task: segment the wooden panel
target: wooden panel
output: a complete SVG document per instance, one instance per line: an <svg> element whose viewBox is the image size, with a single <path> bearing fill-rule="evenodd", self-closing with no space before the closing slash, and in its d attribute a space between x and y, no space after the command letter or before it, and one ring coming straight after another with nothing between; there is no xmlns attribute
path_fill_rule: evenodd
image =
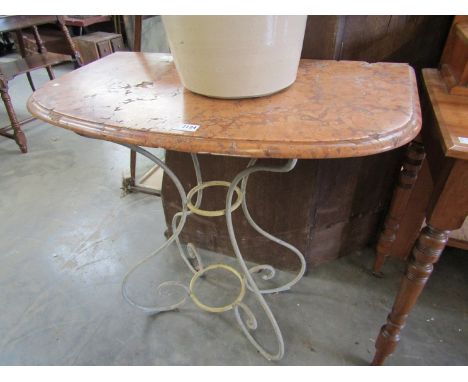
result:
<svg viewBox="0 0 468 382"><path fill-rule="evenodd" d="M94 32L86 35L74 37L73 39L82 57L85 64L88 64L101 58L110 55L114 51L112 43L115 39L114 45L122 47L116 50L124 50L124 46L121 34L102 32Z"/></svg>
<svg viewBox="0 0 468 382"><path fill-rule="evenodd" d="M400 16L347 16L344 28L340 58L373 62L379 61L406 62L417 68L437 66L450 27L452 16Z"/></svg>
<svg viewBox="0 0 468 382"><path fill-rule="evenodd" d="M73 53L62 31L46 27L39 27L39 30L41 38L47 51L55 53L72 55ZM22 33L25 46L26 52L30 54L33 53L37 53L37 46L33 34L26 32L23 29Z"/></svg>
<svg viewBox="0 0 468 382"><path fill-rule="evenodd" d="M27 55L29 55L33 54L38 53L38 48L32 32L30 33L29 33L22 31L21 34L23 38L23 42L26 56ZM16 46L19 46L19 43L17 34L16 33L12 36ZM43 37L42 34L41 37Z"/></svg>
<svg viewBox="0 0 468 382"><path fill-rule="evenodd" d="M85 41L97 44L98 43L102 41L105 41L113 39L121 36L120 34L104 32L95 32L81 36L79 36L75 37L76 40Z"/></svg>
<svg viewBox="0 0 468 382"><path fill-rule="evenodd" d="M255 221L269 232L297 246L305 255L308 265L315 266L334 257L345 255L355 249L361 248L369 244L389 199L388 191L395 179L395 167L400 160L401 150L355 159L301 160L292 172L284 174L258 173L250 177L247 193L248 206ZM232 215L241 250L246 258L260 263L267 262L283 269L294 269L297 265L295 257L277 245L257 234L249 225L240 210ZM232 254L224 217L210 218L190 216L181 236L183 241L192 242L201 247L227 254ZM200 159L203 181L231 179L249 163L247 159L201 155ZM189 154L167 151L166 160L188 190L196 184L193 168ZM180 210L180 199L172 197L177 191L169 179L164 176L162 199L167 224L170 228L173 214ZM225 189L212 188L204 193L202 208L211 209L221 209L225 202ZM261 160L265 163L276 163L271 160Z"/></svg>
<svg viewBox="0 0 468 382"><path fill-rule="evenodd" d="M85 40L80 39L74 36L73 40L77 49L79 52L81 56L83 63L84 64L88 64L99 59L99 53L97 47L95 43L91 43Z"/></svg>
<svg viewBox="0 0 468 382"><path fill-rule="evenodd" d="M302 54L303 58L361 60L372 62L386 61L397 62L409 62L413 67L436 67L450 27L452 16L405 16L401 15L387 16L381 16L308 16ZM427 41L432 41L428 45Z"/></svg>
<svg viewBox="0 0 468 382"><path fill-rule="evenodd" d="M340 59L341 45L336 41L341 41L343 29L346 21L346 16L308 16L305 33L301 58L318 59Z"/></svg>
<svg viewBox="0 0 468 382"><path fill-rule="evenodd" d="M101 58L110 55L112 52L112 48L110 42L111 41L103 41L97 43L98 51Z"/></svg>
<svg viewBox="0 0 468 382"><path fill-rule="evenodd" d="M125 50L125 48L122 37L116 37L118 38L113 38L111 41L112 51L114 52L121 51Z"/></svg>

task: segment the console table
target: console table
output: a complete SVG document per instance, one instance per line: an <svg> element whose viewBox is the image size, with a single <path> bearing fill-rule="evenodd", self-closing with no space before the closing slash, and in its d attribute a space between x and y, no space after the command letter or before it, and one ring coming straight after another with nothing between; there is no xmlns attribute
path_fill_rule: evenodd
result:
<svg viewBox="0 0 468 382"><path fill-rule="evenodd" d="M115 142L146 156L164 169L165 173L174 183L180 195L181 207L172 219L172 235L164 244L129 270L123 281L122 294L129 303L149 314L177 309L189 298L201 309L215 314L232 310L242 331L254 347L269 360L281 359L285 351L280 328L268 304L266 295L290 289L305 273L305 259L297 248L270 234L257 225L248 211L246 199L248 176L258 172L292 172L299 159L341 158L370 155L394 149L410 142L419 132L421 124L420 109L415 77L412 68L405 64L384 63L370 64L364 62L301 60L296 82L287 89L267 97L236 100L214 99L195 94L182 87L170 55L121 52L115 53L46 84L32 95L28 102L28 108L33 115L51 124L65 128L83 136ZM127 294L127 286L134 271L145 264L175 241L182 259L192 276L189 286L173 281L161 283L156 290L178 290L184 297L161 306L144 306ZM301 269L285 284L262 289L261 279L275 280L275 269L269 265L247 266L238 245L232 216L242 211L251 225L260 234L295 254ZM194 245L180 243L179 236L186 221L194 214L199 219L225 215L229 236L238 264L236 268L223 264L206 265ZM238 297L224 306L213 306L196 295L194 286L203 280L205 273L215 270L233 274L238 281ZM196 153L236 156L252 158L247 166L232 179L204 182ZM191 190L185 191L176 175L160 160L142 147L157 147L191 153L197 182ZM224 208L209 211L201 208L203 190L209 187L226 187L227 191ZM262 320L269 320L276 342L276 350L267 350L255 337L255 330ZM262 308L264 317L256 317L244 299L247 293L252 294ZM275 158L274 164L262 164L262 158ZM287 201L278 201L276 208L282 208Z"/></svg>

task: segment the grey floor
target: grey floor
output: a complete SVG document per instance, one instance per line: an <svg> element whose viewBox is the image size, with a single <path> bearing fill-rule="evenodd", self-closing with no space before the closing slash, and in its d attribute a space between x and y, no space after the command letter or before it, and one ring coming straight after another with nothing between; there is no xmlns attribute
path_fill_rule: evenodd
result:
<svg viewBox="0 0 468 382"><path fill-rule="evenodd" d="M231 312L215 315L198 310L190 301L177 311L150 317L128 305L120 295L120 284L126 271L163 241L164 220L159 198L140 194L121 195L121 179L128 171L128 150L111 143L87 139L35 120L25 127L30 153L21 155L13 140L0 140L0 334L0 364L7 365L268 365L242 335ZM278 365L366 365L372 359L375 337L391 306L403 269L403 263L391 260L385 266L386 277L378 280L369 274L374 252L369 248L311 270L291 292L267 297L284 335L286 355ZM448 249L443 256L409 320L400 345L387 365L468 365L468 257L466 252ZM132 293L143 302L153 298L156 280L188 280L189 276L173 246L131 279ZM20 116L27 116L24 103L30 92L25 76L13 80L11 93ZM273 347L265 319L258 313L260 337ZM203 252L208 262L226 260L225 256ZM213 287L209 287L203 292L207 301L214 301ZM46 80L45 73L34 73L38 84ZM2 108L1 121L3 125L8 121ZM56 68L60 75L70 67ZM280 273L279 278L293 277L288 273Z"/></svg>

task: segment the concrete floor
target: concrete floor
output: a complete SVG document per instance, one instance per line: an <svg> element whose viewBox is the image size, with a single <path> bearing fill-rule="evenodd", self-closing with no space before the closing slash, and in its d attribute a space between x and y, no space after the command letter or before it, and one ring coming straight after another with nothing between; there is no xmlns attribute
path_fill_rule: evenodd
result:
<svg viewBox="0 0 468 382"><path fill-rule="evenodd" d="M0 365L268 365L241 334L232 312L216 315L199 311L190 300L180 310L149 317L128 305L120 295L120 284L126 271L163 241L164 222L161 203L158 198L141 194L122 195L120 188L123 174L128 171L128 150L110 143L86 139L65 130L35 121L25 127L30 152L22 156L13 141L0 138L0 222ZM369 274L374 252L368 249L311 270L291 292L267 297L284 335L286 355L279 365L366 365L372 359L375 338L389 311L403 270L402 262L390 261L385 266L386 277L378 280ZM443 256L409 320L400 345L387 365L468 365L468 257L466 252L449 249ZM156 280L188 280L189 276L174 248L170 247L164 254L148 264L132 281L132 290L143 300L152 296L148 288L154 287ZM24 105L30 91L25 77L21 76L12 83L12 94L19 116L27 116ZM260 335L267 333L265 319L259 313ZM225 256L202 252L212 262ZM38 83L46 81L45 73L34 73ZM214 290L208 288L205 297L209 302ZM70 69L65 66L57 69L60 74ZM1 120L3 126L7 120L2 109ZM281 273L280 278L293 277L287 273Z"/></svg>

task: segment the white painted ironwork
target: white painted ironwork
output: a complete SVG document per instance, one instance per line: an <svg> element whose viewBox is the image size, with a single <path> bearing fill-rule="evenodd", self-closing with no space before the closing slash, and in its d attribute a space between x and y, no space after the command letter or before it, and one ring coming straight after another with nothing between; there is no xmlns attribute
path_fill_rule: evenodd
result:
<svg viewBox="0 0 468 382"><path fill-rule="evenodd" d="M289 289L301 279L306 269L306 263L303 255L297 248L265 231L253 220L247 207L246 198L247 183L250 175L256 172L289 172L295 167L297 160L291 159L281 166L265 166L256 164L257 160L253 158L246 168L237 175L231 183L223 181L209 182L203 183L199 163L196 154L191 154L195 172L197 184L189 193L189 200L179 179L167 166L163 161L141 147L124 144L129 148L145 156L160 166L174 183L179 193L181 200L181 211L174 215L172 221L172 234L167 241L152 253L136 264L127 272L122 283L122 294L125 300L133 306L142 310L148 314L153 314L178 308L190 297L198 307L206 311L217 313L233 310L238 323L245 335L255 348L268 360L280 360L284 354L284 341L278 323L263 295L285 291ZM167 288L180 289L184 291L184 296L179 300L165 306L148 306L137 303L128 295L127 284L130 276L140 267L156 256L175 241L184 262L193 274L192 280L188 286L178 281L167 281L162 283L155 289L158 293ZM248 269L237 242L232 221L232 211L241 204L243 212L250 225L260 234L268 239L293 252L299 259L301 266L297 275L290 281L283 285L268 289L260 289L252 276L259 273L264 280L274 279L276 273L274 268L267 264L257 265ZM188 217L194 213L204 216L219 216L221 211L226 217L226 222L230 240L241 271L225 264L214 264L204 268L201 257L192 243L184 245L180 241L179 236ZM198 279L202 283L202 277L208 270L223 269L234 274L240 281L240 293L234 301L224 307L210 307L201 302L194 293L193 286ZM277 350L273 353L266 350L253 336L259 322L252 311L244 301L245 291L250 291L259 303L271 324L277 341ZM219 185L228 187L225 210L213 211L200 210L204 188ZM189 201L196 193L197 197L194 205ZM233 204L233 195L236 191L237 199Z"/></svg>

